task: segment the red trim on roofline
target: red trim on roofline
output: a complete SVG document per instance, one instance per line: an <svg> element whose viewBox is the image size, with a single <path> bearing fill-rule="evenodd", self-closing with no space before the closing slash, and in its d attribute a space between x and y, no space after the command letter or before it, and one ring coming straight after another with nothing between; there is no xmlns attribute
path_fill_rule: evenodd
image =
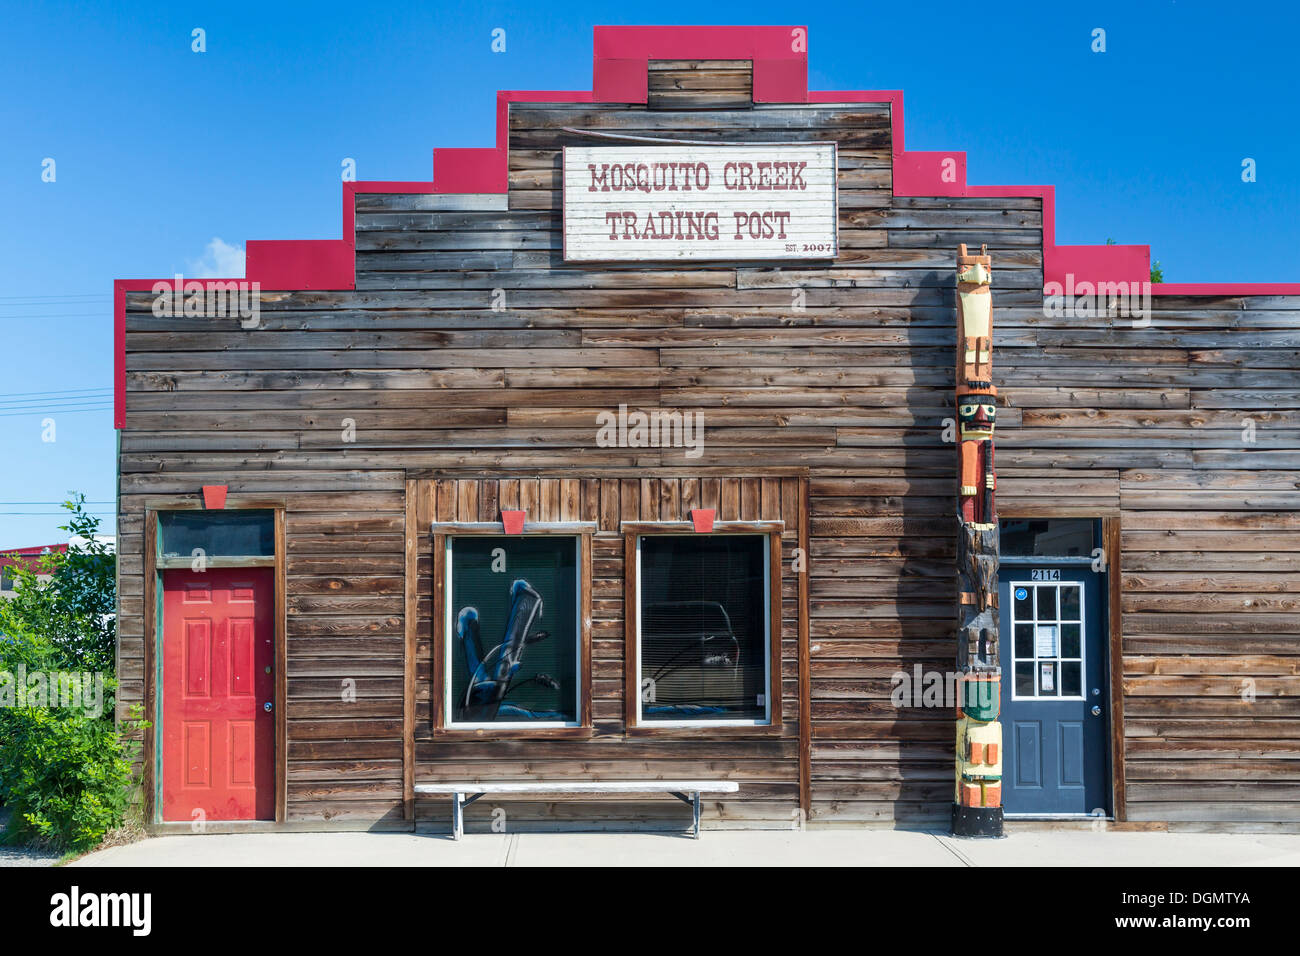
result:
<svg viewBox="0 0 1300 956"><path fill-rule="evenodd" d="M480 148L433 148L433 179L429 182L344 182L342 238L335 240L248 240L244 278L197 280L205 283L258 282L263 291L346 290L355 289L355 197L357 193L504 193L508 191L508 122L510 102L646 103L649 59L744 59L753 61L753 98L762 103L890 103L891 110L893 193L902 197L1036 197L1042 199L1044 283L1119 282L1148 283L1151 251L1148 245L1057 245L1053 185L974 185L966 183L966 154L962 151L907 151L904 146L903 95L901 91L808 91L807 86L807 28L794 26L598 26L594 28L592 91L500 91L497 95L497 145ZM125 427L125 291L150 291L157 282L172 282L168 279L115 280L115 428ZM1222 296L1300 294L1300 283L1166 283L1151 285L1151 295Z"/></svg>

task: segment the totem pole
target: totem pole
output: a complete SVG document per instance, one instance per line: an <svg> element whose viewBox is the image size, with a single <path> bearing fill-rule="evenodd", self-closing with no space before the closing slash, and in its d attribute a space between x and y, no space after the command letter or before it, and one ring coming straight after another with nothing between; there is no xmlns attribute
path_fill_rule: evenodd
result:
<svg viewBox="0 0 1300 956"><path fill-rule="evenodd" d="M1001 802L1002 736L1000 722L1000 666L998 646L998 606L999 531L995 505L994 434L996 399L992 370L991 261L984 246L978 255L968 255L966 245L959 246L957 265L957 314L956 387L959 481L957 501L958 539L956 790L952 818L953 834L968 836L1002 836L1003 819Z"/></svg>

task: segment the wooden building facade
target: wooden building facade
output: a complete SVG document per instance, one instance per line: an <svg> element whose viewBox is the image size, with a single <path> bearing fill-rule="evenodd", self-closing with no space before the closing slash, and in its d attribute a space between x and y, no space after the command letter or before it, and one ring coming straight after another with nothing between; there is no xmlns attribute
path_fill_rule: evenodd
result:
<svg viewBox="0 0 1300 956"><path fill-rule="evenodd" d="M119 281L119 708L144 705L146 794L155 823L251 817L287 827L446 827L446 800L416 798L419 782L734 779L739 791L704 803L705 826L943 825L953 799L953 707L927 700L898 705L900 680L953 670L955 479L951 441L956 246L986 244L992 260L1000 515L1004 523L1004 578L1018 595L1044 582L1084 582L1103 675L1096 688L1070 642L1065 590L1054 616L1028 618L1025 694L1077 696L1104 740L1086 811L1132 825L1295 829L1300 816L1300 287L1154 286L1145 315L1118 308L1113 285L1094 313L1076 306L1086 283L1146 283L1146 248L1057 246L1052 188L967 185L964 155L905 150L900 93L810 92L797 28L598 28L593 91L501 93L496 148L436 151L432 183L345 183L343 240L249 243L247 282L259 281L256 314L160 308L156 282ZM701 258L604 262L565 258L564 148L669 144L835 144L836 254L804 260ZM467 558L482 535L552 583L541 621L570 621L524 654L550 654L498 728L459 713L496 685L461 661L472 619L453 589L487 594ZM488 828L502 807L511 827L678 826L682 808L661 798L563 799L546 794L485 800L466 811L468 828ZM598 442L603 417L642 411L701 415L701 445ZM725 607L739 652L718 648L714 633L657 650L648 637L659 617L684 604L697 616ZM696 664L669 692L694 703L648 705L643 688L655 652ZM654 536L738 541L732 556L650 555ZM1046 745L1016 713L1004 714L1007 750L1058 745L1079 728L1065 718ZM1070 768L1018 750L1022 785L1070 784ZM517 558L508 542L546 535L574 545ZM715 600L709 587L746 561L761 569ZM731 599L761 608L765 619L745 637ZM703 661L735 669L754 668L709 690ZM1005 599L1007 675L1021 656ZM186 804L186 787L221 790L213 805ZM506 535L502 515L523 511L523 535ZM1068 309L1048 300L1054 283L1069 285ZM201 708L220 695L231 708L208 720ZM526 593L514 589L504 645ZM712 510L713 531L696 532L693 517ZM664 573L663 601L641 590ZM1058 532L1076 544L1057 554L1048 539Z"/></svg>

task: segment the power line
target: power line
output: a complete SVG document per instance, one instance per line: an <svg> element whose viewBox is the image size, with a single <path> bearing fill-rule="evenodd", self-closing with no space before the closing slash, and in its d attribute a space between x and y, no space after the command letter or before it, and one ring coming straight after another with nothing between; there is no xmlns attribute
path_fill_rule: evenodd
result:
<svg viewBox="0 0 1300 956"><path fill-rule="evenodd" d="M20 299L25 300L51 300L97 298L106 298L111 296L111 292L95 292L93 293L65 293L54 295L47 295L27 294L11 296L0 296L0 301Z"/></svg>
<svg viewBox="0 0 1300 956"><path fill-rule="evenodd" d="M0 400L0 407L13 408L50 406L51 405L66 405L73 406L104 401L111 397L112 392L107 393L60 397L54 396L23 398L8 400Z"/></svg>
<svg viewBox="0 0 1300 956"><path fill-rule="evenodd" d="M41 392L19 393L0 393L0 401L27 401L32 400L95 397L93 396L112 392L112 388L107 386L97 386L97 387L74 391L70 390L50 390Z"/></svg>
<svg viewBox="0 0 1300 956"><path fill-rule="evenodd" d="M106 316L107 310L88 313L62 313L24 314L0 314L0 319L38 319L61 318L93 318L97 317L102 318Z"/></svg>
<svg viewBox="0 0 1300 956"><path fill-rule="evenodd" d="M0 393L0 399L12 397L32 395L43 395L66 394L85 392L100 392L111 391L111 388L103 386L81 388L49 390L41 391Z"/></svg>
<svg viewBox="0 0 1300 956"><path fill-rule="evenodd" d="M0 410L55 410L72 409L105 404L114 397L115 391L110 388L98 388L98 389L73 392L30 393L25 395L21 393L14 393L10 396L0 394Z"/></svg>
<svg viewBox="0 0 1300 956"><path fill-rule="evenodd" d="M0 410L33 410L71 408L77 408L106 403L112 396L108 395L100 395L65 399L29 399L15 400L11 402L0 402Z"/></svg>
<svg viewBox="0 0 1300 956"><path fill-rule="evenodd" d="M81 396L16 399L8 401L0 401L0 409L33 409L55 407L78 407L93 404L101 404L109 401L112 397L111 393Z"/></svg>
<svg viewBox="0 0 1300 956"><path fill-rule="evenodd" d="M105 412L113 410L110 404L96 407L67 409L42 409L26 411L0 412L0 417L19 417L49 414L69 415L90 412Z"/></svg>

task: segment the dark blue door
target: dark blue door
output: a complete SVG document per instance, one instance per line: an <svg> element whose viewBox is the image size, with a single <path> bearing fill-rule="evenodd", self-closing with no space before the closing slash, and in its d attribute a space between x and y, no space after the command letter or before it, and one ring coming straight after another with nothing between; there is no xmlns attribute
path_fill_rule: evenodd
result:
<svg viewBox="0 0 1300 956"><path fill-rule="evenodd" d="M1003 770L1003 804L1007 814L1088 814L1108 811L1110 787L1107 752L1108 696L1103 589L1105 578L1086 565L1004 564L1000 571L1000 613L1002 666L1002 715L1005 756Z"/></svg>

